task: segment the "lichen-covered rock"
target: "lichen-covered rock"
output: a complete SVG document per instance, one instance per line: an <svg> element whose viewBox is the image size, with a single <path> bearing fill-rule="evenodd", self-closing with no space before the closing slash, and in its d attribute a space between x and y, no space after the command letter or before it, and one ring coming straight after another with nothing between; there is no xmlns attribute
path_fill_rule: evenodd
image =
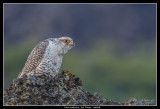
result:
<svg viewBox="0 0 160 109"><path fill-rule="evenodd" d="M126 105L156 105L152 102L144 102L144 100L140 100L139 98L139 100L135 98L133 98L124 103L121 104Z"/></svg>
<svg viewBox="0 0 160 109"><path fill-rule="evenodd" d="M54 77L46 76L48 75L36 76L24 76L23 78L15 79L8 89L4 91L4 105L129 105L129 103L121 103L106 99L97 93L94 93L93 95L82 88L82 81L81 79L77 77L75 79L75 76L71 74L67 74L63 73L62 74L58 74ZM149 105L151 104L146 104Z"/></svg>

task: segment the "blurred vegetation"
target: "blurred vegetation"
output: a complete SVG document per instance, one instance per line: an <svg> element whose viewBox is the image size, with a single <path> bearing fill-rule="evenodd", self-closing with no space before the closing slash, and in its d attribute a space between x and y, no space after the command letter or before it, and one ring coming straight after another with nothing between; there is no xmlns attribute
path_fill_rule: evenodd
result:
<svg viewBox="0 0 160 109"><path fill-rule="evenodd" d="M86 50L82 50L74 48L65 55L64 57L62 66L60 70L68 70L74 74L82 79L83 87L88 91L92 93L97 92L108 99L112 99L118 101L124 102L133 97L143 99L154 100L156 103L156 44L155 46L147 41L143 42L142 41L138 42L128 49L126 45L127 51L123 52L117 52L124 50L125 45L121 48L119 44L115 41L110 39L102 39L95 42ZM5 54L4 59L5 76L9 77L16 78L22 69L29 54L33 48L37 44L32 40L28 40L24 43L18 44L9 48L5 48L4 53Z"/></svg>
<svg viewBox="0 0 160 109"><path fill-rule="evenodd" d="M31 51L36 44L37 43L39 42L35 41L35 39L31 38L33 39L28 38L30 39L25 39L27 40L23 41L20 43L15 44L11 46L7 47L4 48L4 71L6 76L7 74L7 77L12 77L16 78L17 76L21 71Z"/></svg>

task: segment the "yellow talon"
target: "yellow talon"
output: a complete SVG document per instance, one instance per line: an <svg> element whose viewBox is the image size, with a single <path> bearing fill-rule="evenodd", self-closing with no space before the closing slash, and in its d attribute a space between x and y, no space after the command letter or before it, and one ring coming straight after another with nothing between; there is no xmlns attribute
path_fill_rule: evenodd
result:
<svg viewBox="0 0 160 109"><path fill-rule="evenodd" d="M71 73L69 72L64 73L67 75Z"/></svg>
<svg viewBox="0 0 160 109"><path fill-rule="evenodd" d="M62 74L74 77L76 76L74 75L70 72L66 70L64 70L63 69Z"/></svg>

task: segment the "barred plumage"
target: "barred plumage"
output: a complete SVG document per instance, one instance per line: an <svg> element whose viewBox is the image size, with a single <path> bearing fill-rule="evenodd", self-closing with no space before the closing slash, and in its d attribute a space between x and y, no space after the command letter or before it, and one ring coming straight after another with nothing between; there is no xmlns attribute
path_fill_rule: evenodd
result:
<svg viewBox="0 0 160 109"><path fill-rule="evenodd" d="M58 73L61 66L62 61L63 57L63 55L67 53L74 45L73 40L71 38L67 37L62 37L60 38L50 38L43 41L36 45L35 47L30 54L26 62L24 67L18 77L19 78L23 77L25 75L41 75L47 73L49 73L49 75L54 76Z"/></svg>

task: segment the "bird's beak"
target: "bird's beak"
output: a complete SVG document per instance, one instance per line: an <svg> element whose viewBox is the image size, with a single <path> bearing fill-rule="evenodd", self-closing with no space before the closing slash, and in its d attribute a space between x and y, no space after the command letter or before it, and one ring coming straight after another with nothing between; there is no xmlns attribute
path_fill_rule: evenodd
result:
<svg viewBox="0 0 160 109"><path fill-rule="evenodd" d="M75 43L72 41L70 41L69 45L71 46L75 46Z"/></svg>

